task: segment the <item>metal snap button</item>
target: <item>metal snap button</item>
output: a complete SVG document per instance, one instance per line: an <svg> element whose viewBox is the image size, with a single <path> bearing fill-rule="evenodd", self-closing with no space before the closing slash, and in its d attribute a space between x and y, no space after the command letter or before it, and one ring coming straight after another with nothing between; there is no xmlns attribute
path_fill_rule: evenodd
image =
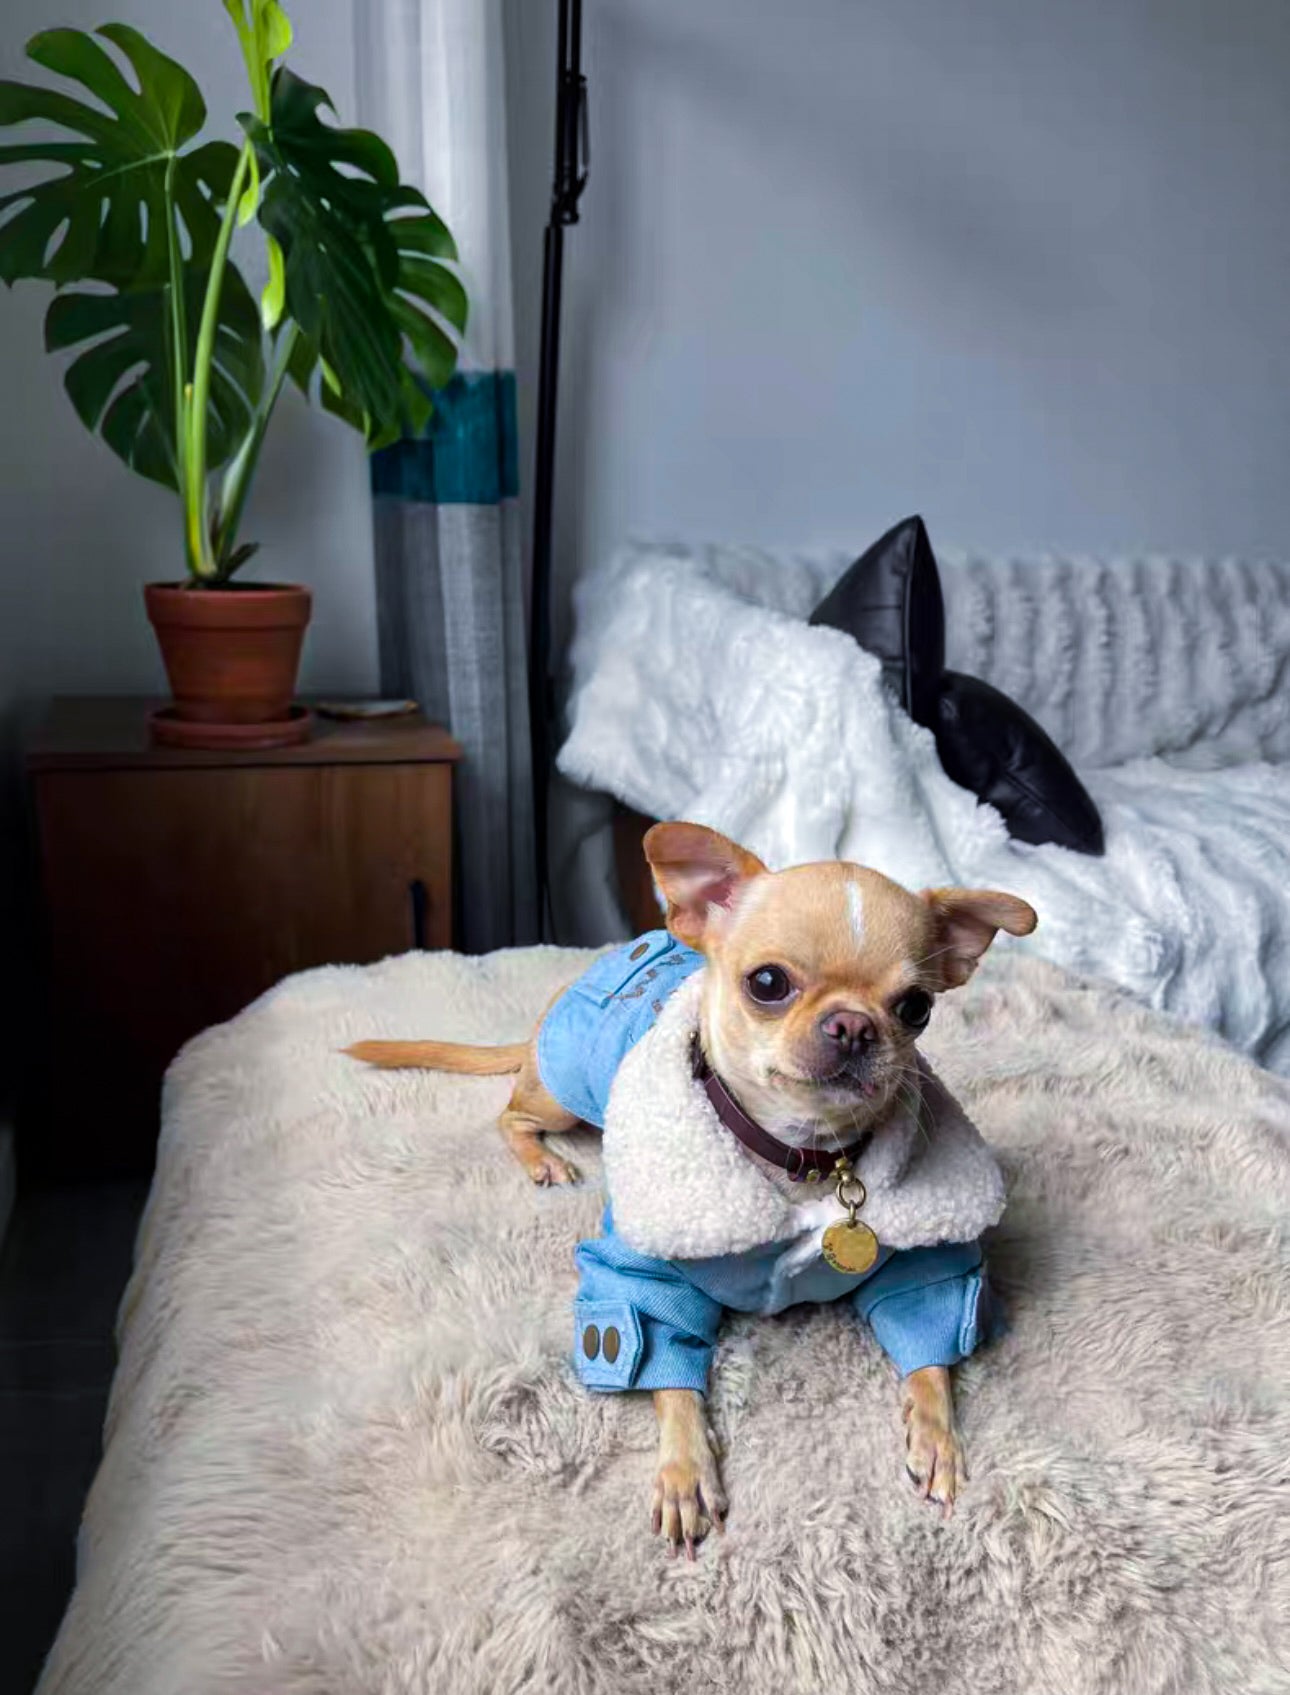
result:
<svg viewBox="0 0 1290 1695"><path fill-rule="evenodd" d="M614 1326L606 1327L603 1338L603 1354L607 1363L613 1365L619 1356L621 1339L618 1331Z"/></svg>
<svg viewBox="0 0 1290 1695"><path fill-rule="evenodd" d="M583 1330L582 1343L584 1354L589 1359L595 1359L600 1351L600 1334L596 1325L590 1324Z"/></svg>

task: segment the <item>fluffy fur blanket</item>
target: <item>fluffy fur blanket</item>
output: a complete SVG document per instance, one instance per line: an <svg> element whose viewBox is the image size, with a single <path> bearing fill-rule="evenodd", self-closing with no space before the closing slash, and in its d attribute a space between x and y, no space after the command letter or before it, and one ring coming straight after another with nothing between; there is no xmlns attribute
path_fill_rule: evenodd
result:
<svg viewBox="0 0 1290 1695"><path fill-rule="evenodd" d="M586 956L546 948L472 959L430 954L300 975L189 1046L170 1073L160 1163L125 1304L104 1459L85 1512L77 1589L43 1677L42 1695L476 1695L645 1695L670 1690L954 1692L1256 1692L1290 1688L1290 1514L1286 1514L1290 1353L1284 1258L1290 1087L1219 1044L1037 960L1003 956L937 1010L925 1047L1004 1159L1012 1197L990 1255L1013 1328L959 1372L958 1403L973 1477L949 1525L916 1502L901 1471L896 1385L877 1349L837 1307L731 1323L716 1365L713 1417L725 1447L731 1530L693 1565L667 1562L647 1531L654 1430L647 1397L594 1397L569 1368L573 1243L597 1227L596 1143L572 1138L587 1186L541 1193L528 1186L491 1128L506 1082L364 1071L336 1050L369 1033L514 1040Z"/></svg>

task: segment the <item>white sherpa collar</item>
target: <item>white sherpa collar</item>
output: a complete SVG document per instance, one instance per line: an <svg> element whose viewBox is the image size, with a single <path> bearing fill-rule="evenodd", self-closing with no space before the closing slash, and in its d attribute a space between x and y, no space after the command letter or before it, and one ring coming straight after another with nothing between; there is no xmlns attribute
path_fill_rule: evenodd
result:
<svg viewBox="0 0 1290 1695"><path fill-rule="evenodd" d="M698 1029L704 971L692 974L671 996L656 1022L621 1062L608 1099L603 1143L606 1184L616 1232L634 1250L662 1258L704 1258L745 1251L796 1235L800 1208L773 1184L720 1122L692 1068L692 1042ZM973 1125L920 1057L923 1111L898 1110L876 1133L856 1166L868 1193L860 1217L893 1249L972 1239L998 1220L1004 1205L1003 1179L997 1163Z"/></svg>

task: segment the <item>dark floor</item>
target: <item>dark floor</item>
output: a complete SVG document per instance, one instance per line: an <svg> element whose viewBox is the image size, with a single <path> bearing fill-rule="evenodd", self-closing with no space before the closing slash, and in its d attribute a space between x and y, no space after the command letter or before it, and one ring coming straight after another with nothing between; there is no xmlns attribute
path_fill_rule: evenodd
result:
<svg viewBox="0 0 1290 1695"><path fill-rule="evenodd" d="M20 1196L0 1254L0 1695L29 1695L64 1609L74 1575L75 1539L84 1496L97 1466L107 1391L114 1367L113 1329L117 1305L129 1272L134 1235L147 1190L146 1182L130 1181L75 1188L39 1190Z"/></svg>

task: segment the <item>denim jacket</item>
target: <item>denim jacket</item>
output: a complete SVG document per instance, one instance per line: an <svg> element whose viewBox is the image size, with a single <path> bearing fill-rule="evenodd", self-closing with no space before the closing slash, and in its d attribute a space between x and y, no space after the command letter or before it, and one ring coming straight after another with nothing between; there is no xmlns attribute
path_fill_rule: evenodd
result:
<svg viewBox="0 0 1290 1695"><path fill-rule="evenodd" d="M862 1275L836 1272L818 1247L826 1221L842 1213L828 1194L794 1206L721 1126L691 1072L689 1057L697 1016L703 958L663 931L654 931L601 957L553 1006L538 1036L538 1062L544 1085L569 1111L605 1129L606 1206L601 1235L577 1247L574 1365L583 1383L595 1390L705 1388L722 1312L775 1313L804 1302L844 1301L868 1324L901 1373L966 1358L996 1322L978 1236L1002 1211L1002 1181L987 1148L927 1066L915 1106L879 1128L859 1168L870 1194L862 1213L881 1243L875 1265Z"/></svg>

